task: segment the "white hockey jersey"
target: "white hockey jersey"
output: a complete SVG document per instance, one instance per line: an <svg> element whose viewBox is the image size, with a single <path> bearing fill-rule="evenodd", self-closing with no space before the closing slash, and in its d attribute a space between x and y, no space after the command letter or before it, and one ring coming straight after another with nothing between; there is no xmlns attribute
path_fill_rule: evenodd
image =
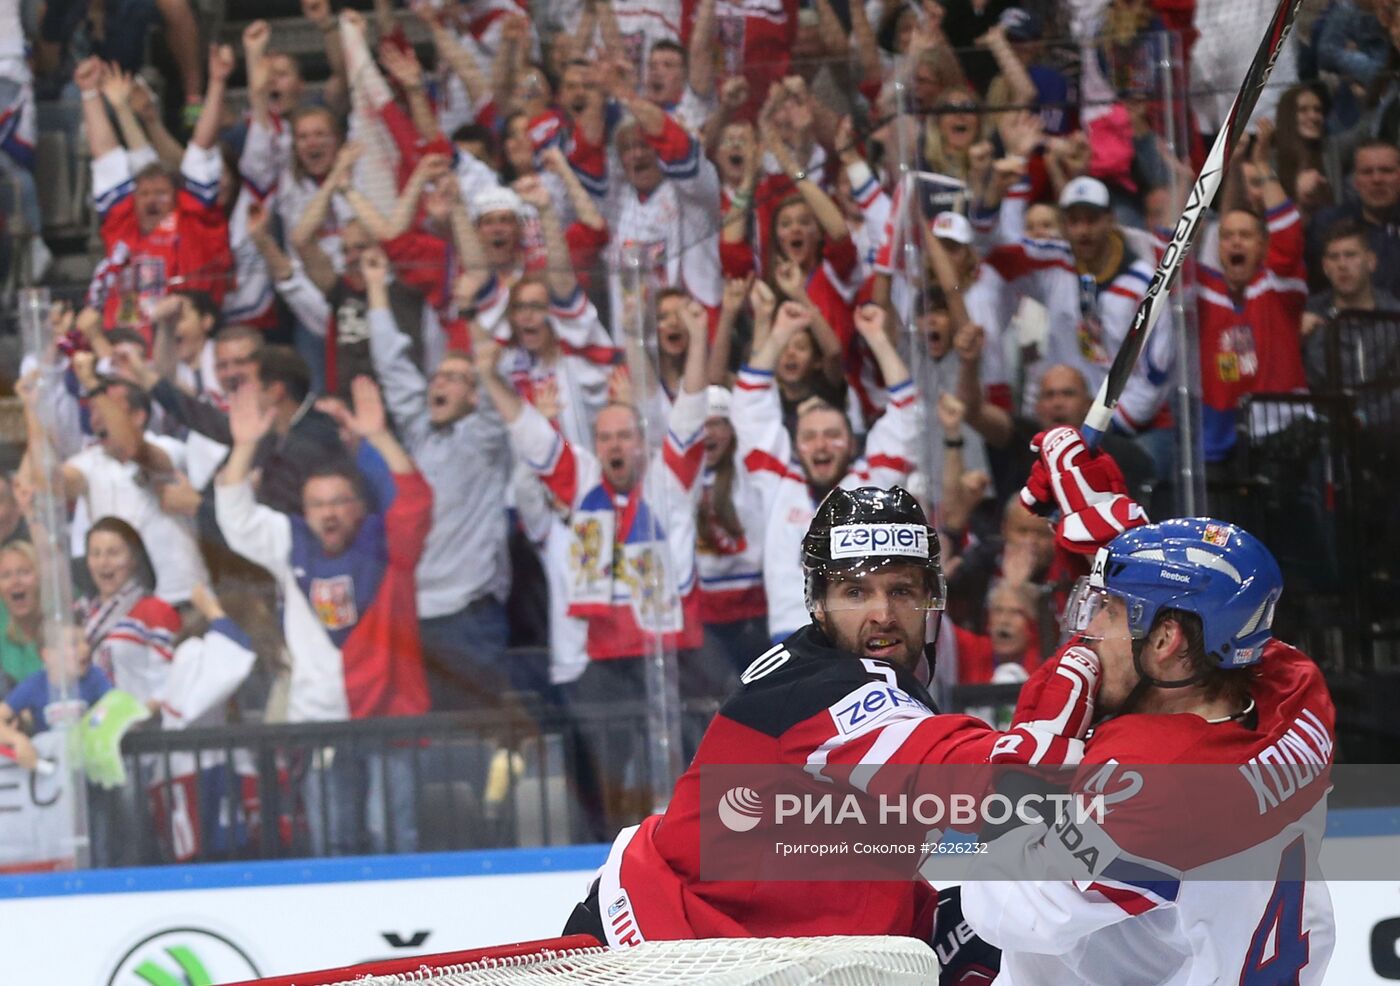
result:
<svg viewBox="0 0 1400 986"><path fill-rule="evenodd" d="M560 345L553 361L545 362L519 346L511 346L503 356L500 371L522 398L532 403L535 388L552 383L556 387L559 410L557 424L566 440L578 447L591 447L594 419L607 401L609 380L614 369L621 361L621 351L614 346L594 307L581 290L576 288L573 297L565 301L551 297L548 321ZM509 325L503 319L500 324L509 338Z"/></svg>
<svg viewBox="0 0 1400 986"><path fill-rule="evenodd" d="M801 543L819 504L813 497L783 421L781 404L772 373L744 367L736 380L731 414L740 456L760 492L766 518L763 551L764 586L769 606L769 634L776 640L783 639L809 621L800 574ZM889 389L889 408L868 433L865 455L855 461L838 485L845 489L872 486L885 487L906 482L918 459L919 423L917 394L910 380Z"/></svg>
<svg viewBox="0 0 1400 986"><path fill-rule="evenodd" d="M608 195L603 206L609 229L613 231L610 262L613 269L621 269L622 257L631 250L639 252L643 271L657 271L667 285L681 287L710 309L719 306L723 285L719 249L720 209L720 182L714 165L706 158L699 141L668 116L662 136L648 139L658 153L664 181L646 197L618 175L610 176ZM619 285L614 284L613 307L615 319L626 310Z"/></svg>
<svg viewBox="0 0 1400 986"><path fill-rule="evenodd" d="M676 401L663 448L651 458L641 482L625 495L610 488L592 451L567 443L531 405L510 426L512 444L518 456L537 473L558 500L571 506L569 614L589 620L588 655L595 660L636 657L645 653L658 634L669 647L694 648L701 639L695 566L697 480L703 458L702 434L706 405L705 393L683 394Z"/></svg>
<svg viewBox="0 0 1400 986"><path fill-rule="evenodd" d="M967 882L962 887L963 914L976 934L1004 951L997 986L1057 986L1070 982L1096 986L1204 986L1216 984L1317 986L1322 981L1335 938L1330 896L1313 867L1326 823L1326 769L1333 756L1335 711L1320 670L1305 654L1274 640L1267 645L1252 688L1258 722L1211 722L1191 714L1121 716L1097 728L1088 740L1077 786L1104 794L1109 804L1103 823L1076 824L1083 841L1057 838L1040 825L1016 829L998 841L997 849L1020 850L1012 879ZM1022 691L1023 705L1047 672L1037 671ZM1063 879L1078 859L1083 879Z"/></svg>

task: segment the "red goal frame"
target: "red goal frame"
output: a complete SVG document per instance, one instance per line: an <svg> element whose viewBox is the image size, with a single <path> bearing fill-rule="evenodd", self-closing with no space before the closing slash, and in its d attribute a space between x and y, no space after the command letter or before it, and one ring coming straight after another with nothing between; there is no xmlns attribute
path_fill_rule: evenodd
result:
<svg viewBox="0 0 1400 986"><path fill-rule="evenodd" d="M602 943L590 935L578 934L569 936L510 944L485 948L397 958L305 973L246 981L230 986L330 986L372 976L383 976L413 972L423 968L440 968L491 959L504 959L538 953L601 947Z"/></svg>

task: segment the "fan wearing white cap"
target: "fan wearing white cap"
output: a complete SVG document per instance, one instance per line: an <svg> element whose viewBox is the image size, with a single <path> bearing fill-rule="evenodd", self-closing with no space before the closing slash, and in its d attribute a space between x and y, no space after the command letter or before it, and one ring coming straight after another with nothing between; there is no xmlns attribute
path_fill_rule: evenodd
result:
<svg viewBox="0 0 1400 986"><path fill-rule="evenodd" d="M526 206L517 193L509 188L497 186L484 189L475 195L470 204L471 217L488 266L497 275L507 275L521 270L524 264L523 243L523 223L527 216Z"/></svg>
<svg viewBox="0 0 1400 986"><path fill-rule="evenodd" d="M767 603L763 587L762 558L765 516L760 492L746 468L736 457L736 434L730 420L731 392L726 388L712 385L707 388L708 410L704 430L704 465L701 475L701 497L697 514L697 569L700 580L700 612L705 631L703 646L711 658L706 666L732 668L737 675L756 654L768 648Z"/></svg>
<svg viewBox="0 0 1400 986"><path fill-rule="evenodd" d="M1013 310L1022 295L1034 298L1049 309L1049 332L1037 360L1025 370L1026 381L1037 381L1045 367L1062 363L1081 372L1093 393L1104 379L1152 278L1154 257L1117 227L1108 188L1096 178L1082 175L1066 183L1059 198L1066 240L1037 240L1021 237L1027 198L1010 195L1000 203L998 218L1003 243L1014 235L1018 241L992 249L985 260L1006 282L1009 289L1001 292L1004 305ZM1172 362L1171 331L1155 333L1134 369L1114 413L1113 428L1123 434L1144 436L1139 440L1156 462L1160 476L1168 472L1171 453L1165 399ZM1037 388L1027 385L1021 412L1033 414Z"/></svg>

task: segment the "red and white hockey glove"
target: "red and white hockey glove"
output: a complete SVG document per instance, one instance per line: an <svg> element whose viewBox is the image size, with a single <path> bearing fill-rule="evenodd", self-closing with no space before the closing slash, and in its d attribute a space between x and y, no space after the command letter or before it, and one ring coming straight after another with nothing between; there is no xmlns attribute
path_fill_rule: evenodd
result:
<svg viewBox="0 0 1400 986"><path fill-rule="evenodd" d="M1100 673L1099 658L1090 649L1080 646L1071 646L1062 653L1051 672L1038 674L1029 686L1038 690L1018 708L1018 717L1023 719L995 744L989 762L995 764L1078 764L1083 756L1083 739L1092 721Z"/></svg>
<svg viewBox="0 0 1400 986"><path fill-rule="evenodd" d="M1039 455L1020 494L1021 502L1030 510L1045 516L1058 509L1060 516L1055 526L1056 538L1061 547L1073 553L1091 555L1125 531L1147 523L1146 513L1129 495L1122 472L1111 456L1099 449L1089 449L1075 428L1057 427L1037 434L1029 447Z"/></svg>

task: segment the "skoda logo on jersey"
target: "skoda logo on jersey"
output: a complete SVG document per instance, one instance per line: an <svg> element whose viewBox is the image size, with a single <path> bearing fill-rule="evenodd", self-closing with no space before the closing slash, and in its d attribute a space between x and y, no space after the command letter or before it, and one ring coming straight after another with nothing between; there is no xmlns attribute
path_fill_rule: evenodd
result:
<svg viewBox="0 0 1400 986"><path fill-rule="evenodd" d="M219 983L237 982L260 977L261 973L250 957L232 941L215 932L196 928L175 928L162 931L145 938L125 954L108 980L108 986L209 986Z"/></svg>
<svg viewBox="0 0 1400 986"><path fill-rule="evenodd" d="M919 524L848 524L831 527L831 559L894 555L907 556L927 559L929 555L927 528Z"/></svg>
<svg viewBox="0 0 1400 986"><path fill-rule="evenodd" d="M730 830L737 833L749 832L763 820L763 803L757 792L750 788L742 786L737 786L728 790L719 802L717 810L721 822Z"/></svg>

